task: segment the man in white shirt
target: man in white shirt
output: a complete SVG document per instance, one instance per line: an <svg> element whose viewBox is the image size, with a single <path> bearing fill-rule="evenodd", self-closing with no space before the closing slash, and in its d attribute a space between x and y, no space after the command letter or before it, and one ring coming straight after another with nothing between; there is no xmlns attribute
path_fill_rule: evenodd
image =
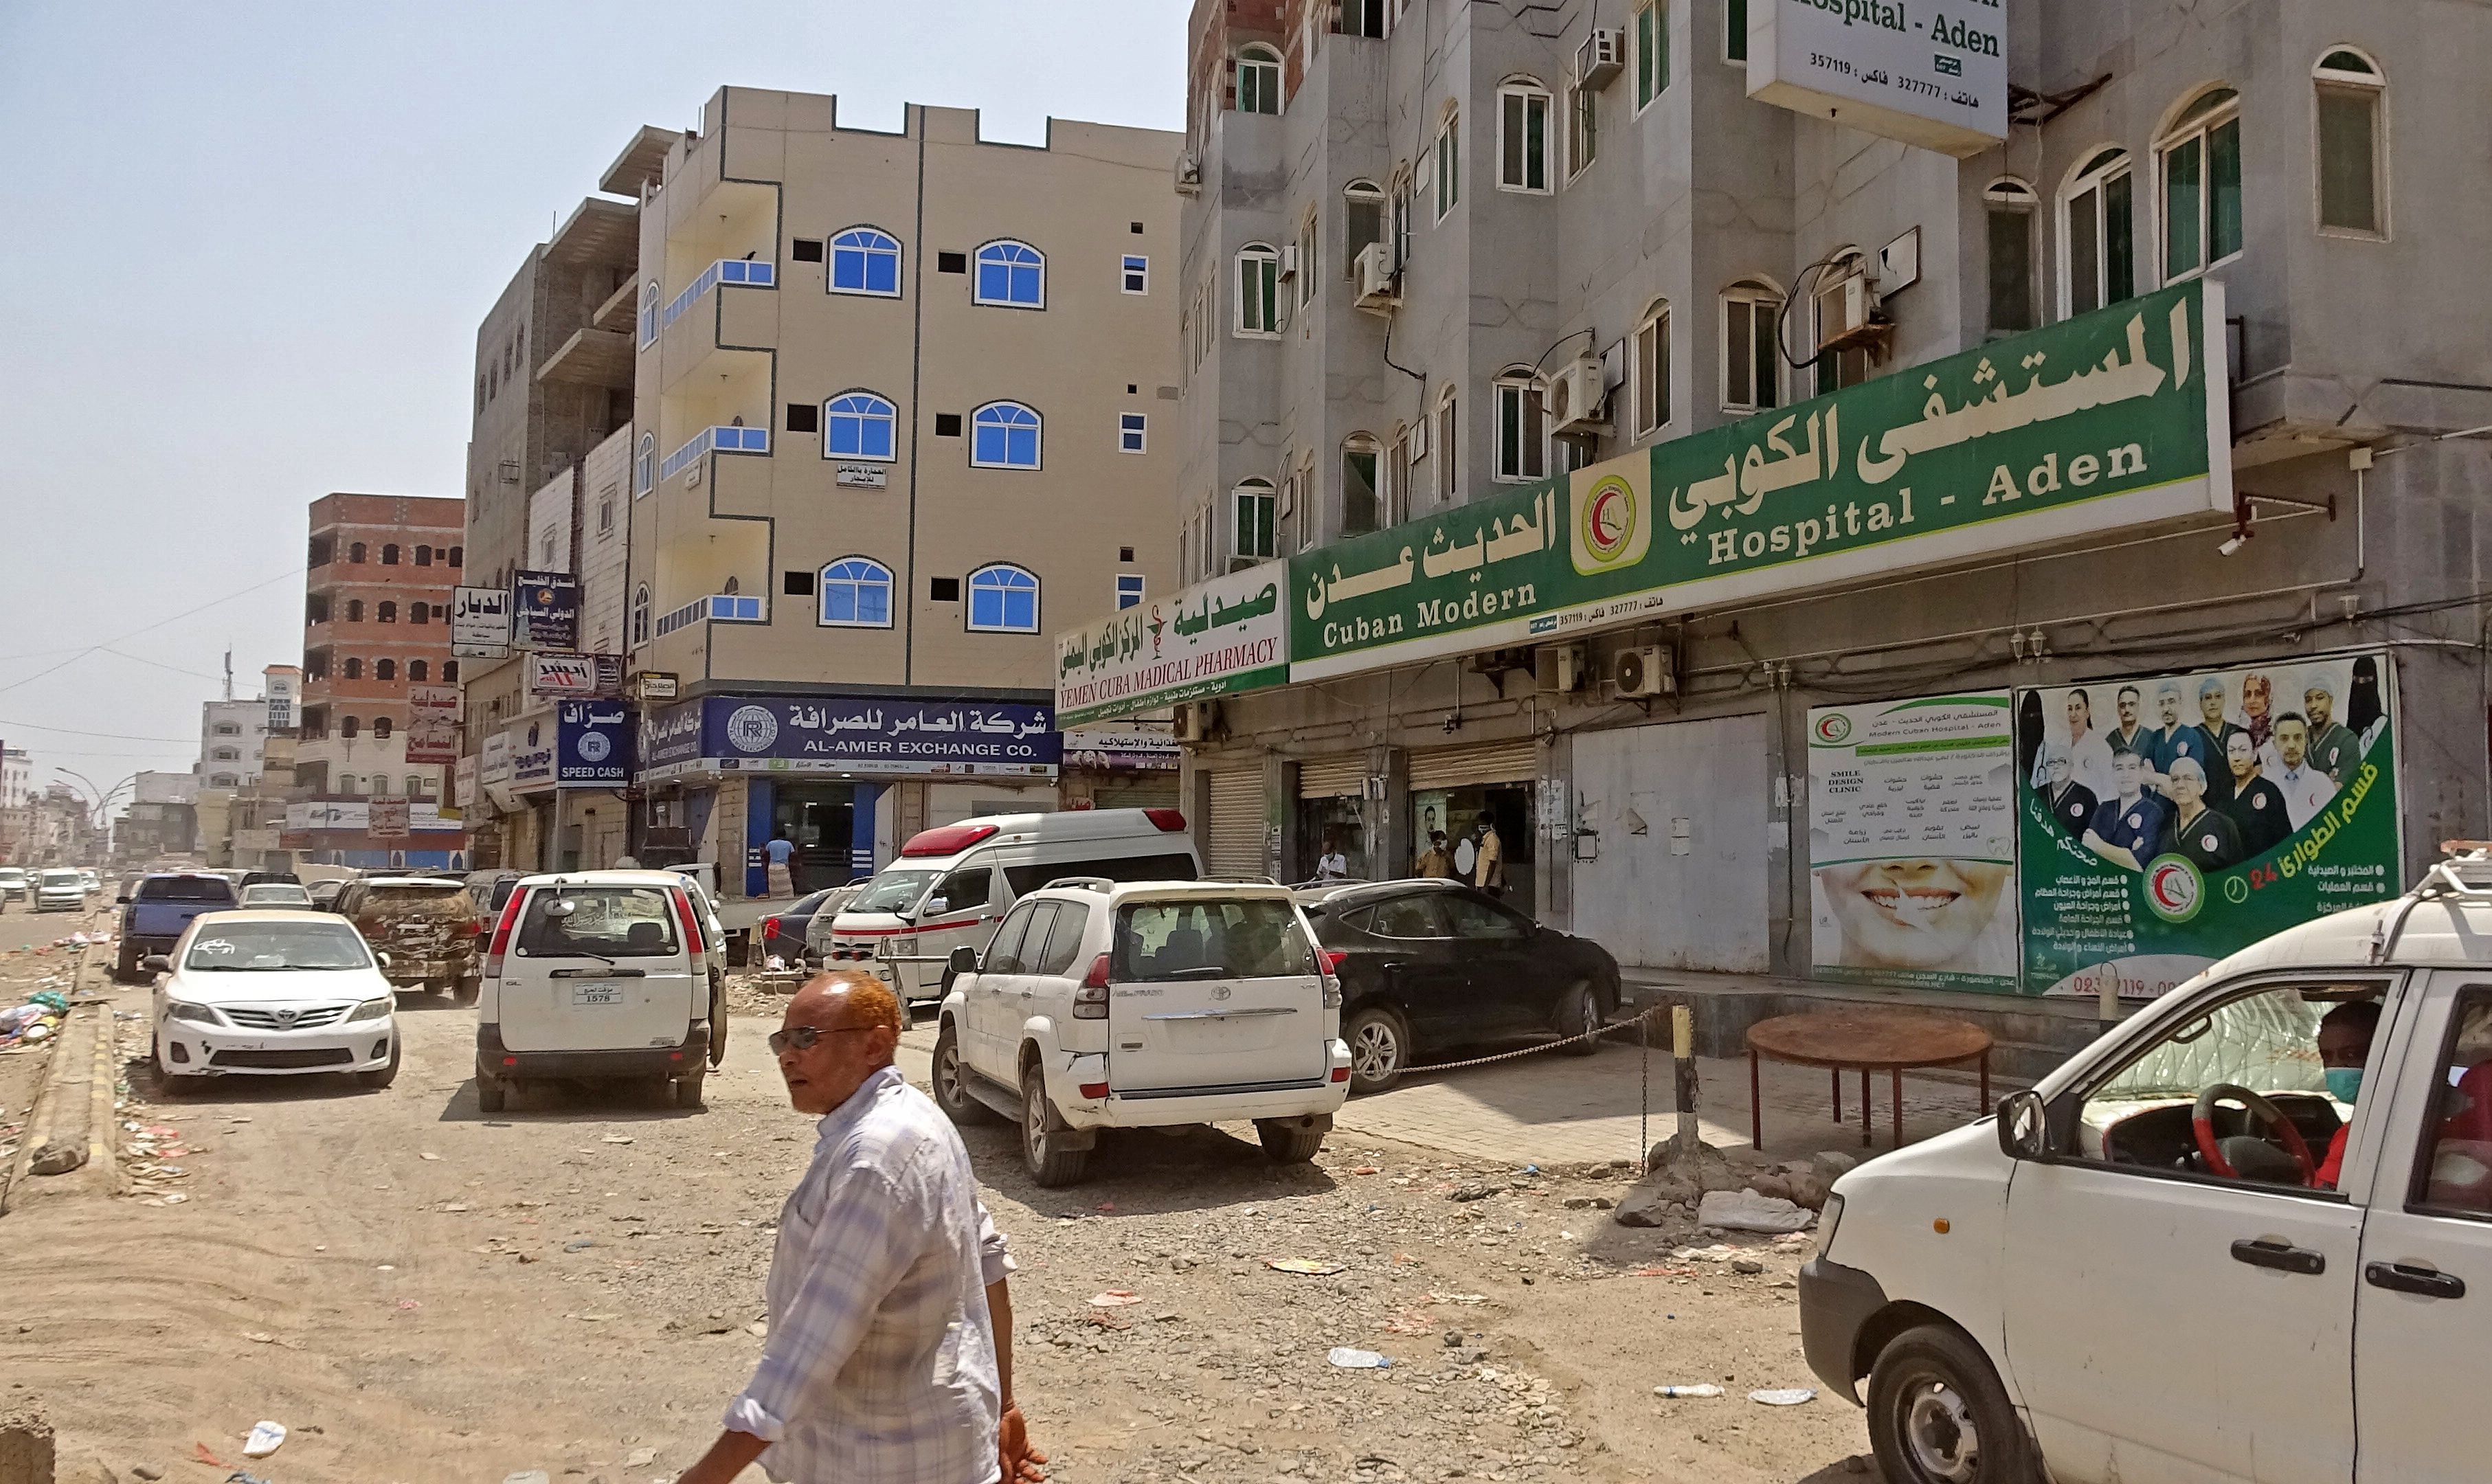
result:
<svg viewBox="0 0 2492 1484"><path fill-rule="evenodd" d="M768 1340L750 1385L727 1409L725 1433L676 1484L727 1484L756 1457L771 1479L794 1484L1033 1484L1044 1477L1011 1397L1009 1256L978 1195L975 1175L958 1134L928 1096L905 1083L893 1062L902 1015L889 988L858 972L818 975L788 1003L782 1030L768 1038L796 1110L822 1117L812 1163L783 1209L767 1289Z"/></svg>
<svg viewBox="0 0 2492 1484"><path fill-rule="evenodd" d="M2270 778L2283 796L2290 824L2297 832L2327 806L2336 790L2336 783L2306 758L2308 732L2306 721L2298 713L2288 711L2274 721L2272 736L2280 763Z"/></svg>

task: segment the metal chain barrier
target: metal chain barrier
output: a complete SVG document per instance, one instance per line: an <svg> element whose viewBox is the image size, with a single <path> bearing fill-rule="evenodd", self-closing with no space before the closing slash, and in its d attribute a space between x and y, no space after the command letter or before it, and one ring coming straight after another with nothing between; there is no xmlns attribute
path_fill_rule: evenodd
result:
<svg viewBox="0 0 2492 1484"><path fill-rule="evenodd" d="M1455 1070L1501 1062L1549 1052L1635 1028L1640 1035L1647 1035L1646 1030L1652 1017L1665 1011L1667 1006L1654 1006L1626 1021L1611 1022L1585 1033L1504 1053L1455 1062L1404 1067L1403 1074Z"/></svg>

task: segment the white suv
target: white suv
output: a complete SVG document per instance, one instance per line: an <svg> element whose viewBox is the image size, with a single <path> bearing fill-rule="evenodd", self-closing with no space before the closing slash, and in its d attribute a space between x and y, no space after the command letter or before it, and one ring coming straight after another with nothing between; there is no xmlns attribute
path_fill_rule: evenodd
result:
<svg viewBox="0 0 2492 1484"><path fill-rule="evenodd" d="M1099 1129L1253 1120L1266 1153L1284 1164L1313 1160L1349 1092L1350 1052L1340 1035L1341 985L1300 907L1285 887L1229 882L1113 883L1100 877L1055 881L1021 900L1002 920L984 953L956 947L948 966L933 1072L934 1097L957 1123L999 1113L1020 1122L1024 1162L1038 1184L1058 1187L1081 1179Z"/></svg>

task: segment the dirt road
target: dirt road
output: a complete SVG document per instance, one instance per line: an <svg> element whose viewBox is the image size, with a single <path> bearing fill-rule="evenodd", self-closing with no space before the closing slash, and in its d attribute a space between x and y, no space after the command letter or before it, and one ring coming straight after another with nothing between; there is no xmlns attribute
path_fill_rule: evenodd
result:
<svg viewBox="0 0 2492 1484"><path fill-rule="evenodd" d="M159 1193L34 1202L0 1222L0 1375L49 1409L69 1461L206 1484L225 1478L253 1421L283 1421L294 1437L252 1472L274 1481L479 1481L540 1468L557 1481L668 1480L696 1455L762 1348L756 1323L777 1210L810 1149L810 1122L786 1108L756 1020L739 1020L702 1113L558 1089L486 1119L469 1081L473 1013L413 995L403 1000L404 1067L395 1087L373 1094L324 1079L232 1083L167 1104L138 1067L126 1121L161 1130ZM1722 1258L1672 1260L1687 1234L1624 1231L1583 1202L1622 1191L1622 1178L1558 1178L1452 1162L1418 1146L1337 1143L1314 1167L1283 1172L1226 1131L1108 1138L1083 1187L1043 1192L1024 1179L1006 1128L972 1129L968 1143L1018 1255L1019 1390L1060 1480L1536 1479L1743 1481L1851 1480L1867 1442L1856 1410L1831 1397L1782 1410L1745 1401L1749 1388L1814 1385L1799 1358L1791 1276L1803 1251L1764 1246L1744 1275ZM1662 1402L1653 1384L1702 1380L1727 1387L1724 1401ZM1384 1352L1391 1369L1343 1370L1326 1361L1336 1345ZM1266 1264L1292 1256L1345 1265L1337 1275L1292 1276ZM929 1030L904 1048L904 1065L921 1079Z"/></svg>

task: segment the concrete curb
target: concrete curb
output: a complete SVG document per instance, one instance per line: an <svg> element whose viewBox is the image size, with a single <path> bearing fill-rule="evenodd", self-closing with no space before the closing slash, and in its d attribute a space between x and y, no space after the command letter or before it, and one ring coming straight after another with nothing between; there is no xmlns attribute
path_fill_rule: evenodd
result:
<svg viewBox="0 0 2492 1484"><path fill-rule="evenodd" d="M74 1000L45 1070L29 1122L5 1187L0 1189L0 1216L12 1209L33 1174L66 1174L91 1166L102 1171L107 1191L117 1185L113 1135L113 1095L117 1083L113 1058L116 1042L112 1006L107 999ZM80 949L71 992L75 995L93 964L94 944ZM87 1084L81 1097L75 1083L82 1075ZM64 1118L69 1121L68 1138L59 1137ZM39 1160L49 1168L36 1170Z"/></svg>

